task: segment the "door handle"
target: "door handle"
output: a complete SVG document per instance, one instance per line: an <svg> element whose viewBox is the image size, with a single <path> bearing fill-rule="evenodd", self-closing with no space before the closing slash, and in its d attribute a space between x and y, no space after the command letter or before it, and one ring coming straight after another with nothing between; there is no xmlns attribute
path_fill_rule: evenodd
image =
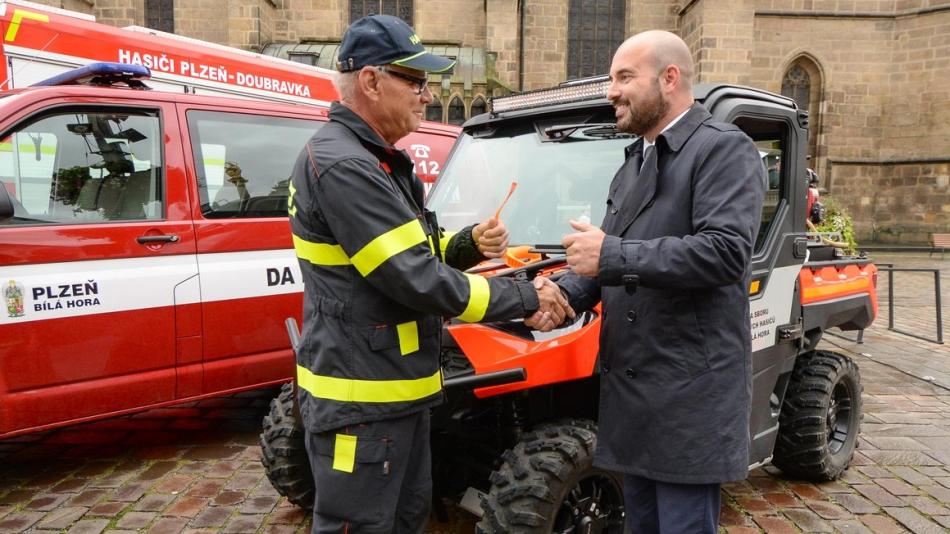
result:
<svg viewBox="0 0 950 534"><path fill-rule="evenodd" d="M164 234L162 235L146 235L137 237L136 239L139 244L168 243L174 243L179 241L179 236L175 235L170 235Z"/></svg>

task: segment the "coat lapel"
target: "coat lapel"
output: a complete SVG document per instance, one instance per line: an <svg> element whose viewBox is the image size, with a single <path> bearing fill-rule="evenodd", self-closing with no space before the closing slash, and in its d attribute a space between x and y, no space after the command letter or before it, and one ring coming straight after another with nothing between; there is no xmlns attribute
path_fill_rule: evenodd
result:
<svg viewBox="0 0 950 534"><path fill-rule="evenodd" d="M644 210L651 205L656 192L658 175L657 164L658 146L650 148L652 155L648 154L632 185L628 198L628 204L636 208L626 213L618 235L623 235L629 227Z"/></svg>

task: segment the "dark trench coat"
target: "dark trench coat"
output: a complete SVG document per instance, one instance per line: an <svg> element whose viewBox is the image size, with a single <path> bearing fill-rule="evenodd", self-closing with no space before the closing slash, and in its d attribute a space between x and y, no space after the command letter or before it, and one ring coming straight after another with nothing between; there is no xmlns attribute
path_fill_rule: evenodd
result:
<svg viewBox="0 0 950 534"><path fill-rule="evenodd" d="M746 478L749 456L749 420L751 389L751 349L748 295L751 256L764 198L765 170L755 144L735 126L714 121L705 109L695 103L685 116L656 139L658 166L637 171L642 161L643 139L627 148L627 158L610 185L603 228L607 235L601 252L597 279L570 274L559 281L575 309L586 309L603 299L603 316L600 343L601 382L598 443L595 466L671 483L706 484Z"/></svg>

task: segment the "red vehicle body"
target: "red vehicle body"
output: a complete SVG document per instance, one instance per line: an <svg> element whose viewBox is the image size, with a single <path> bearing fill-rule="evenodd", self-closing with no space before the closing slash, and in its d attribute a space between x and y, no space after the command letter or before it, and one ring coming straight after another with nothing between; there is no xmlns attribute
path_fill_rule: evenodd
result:
<svg viewBox="0 0 950 534"><path fill-rule="evenodd" d="M28 88L0 94L0 181L16 206L14 217L0 223L0 296L6 305L0 312L0 438L192 399L283 382L294 375L293 355L279 318L301 315L302 284L286 217L286 180L303 143L327 118L327 107L189 94L78 85ZM403 142L411 156L423 150L435 163L444 160L459 131L457 127L428 123Z"/></svg>

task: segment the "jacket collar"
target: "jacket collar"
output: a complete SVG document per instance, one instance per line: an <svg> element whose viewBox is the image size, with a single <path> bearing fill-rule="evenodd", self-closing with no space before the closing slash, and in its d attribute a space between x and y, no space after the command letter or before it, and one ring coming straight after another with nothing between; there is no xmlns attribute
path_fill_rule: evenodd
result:
<svg viewBox="0 0 950 534"><path fill-rule="evenodd" d="M702 123L706 122L712 116L700 104L694 102L690 107L686 114L675 124L670 128L662 133L657 138L657 142L661 137L665 140L667 146L671 152L677 152L685 143Z"/></svg>
<svg viewBox="0 0 950 534"><path fill-rule="evenodd" d="M331 105L329 116L330 120L341 123L356 134L360 140L390 154L398 150L381 138L378 133L369 126L364 119L352 110L338 101L334 101Z"/></svg>

